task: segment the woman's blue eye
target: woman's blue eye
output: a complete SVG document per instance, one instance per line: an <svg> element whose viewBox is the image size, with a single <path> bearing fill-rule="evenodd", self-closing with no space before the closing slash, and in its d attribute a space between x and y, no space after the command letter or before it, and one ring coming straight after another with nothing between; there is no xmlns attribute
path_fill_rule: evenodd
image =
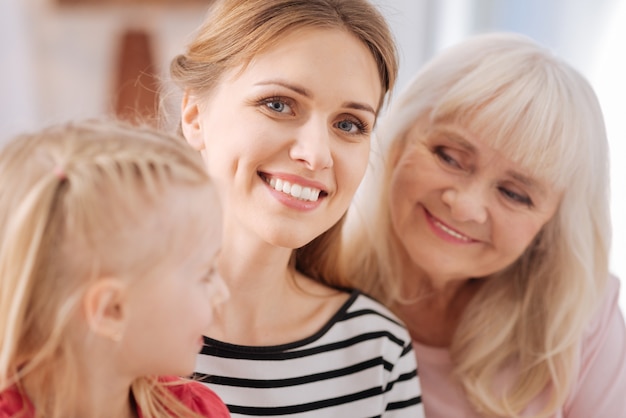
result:
<svg viewBox="0 0 626 418"><path fill-rule="evenodd" d="M278 101L271 101L266 103L266 106L272 110L277 112L281 112L282 113L285 109L287 107L285 103Z"/></svg>
<svg viewBox="0 0 626 418"><path fill-rule="evenodd" d="M275 96L265 97L259 99L254 102L255 105L261 106L265 109L267 109L271 112L281 116L285 116L294 115L294 111L296 104L291 100L287 98L283 97Z"/></svg>
<svg viewBox="0 0 626 418"><path fill-rule="evenodd" d="M355 120L351 120L348 119L337 122L336 127L342 131L351 134L364 134L368 132L368 129L366 124L362 122Z"/></svg>
<svg viewBox="0 0 626 418"><path fill-rule="evenodd" d="M345 120L338 123L338 128L347 132L351 132L353 128L355 125L354 123L350 121Z"/></svg>
<svg viewBox="0 0 626 418"><path fill-rule="evenodd" d="M529 206L530 208L533 204L532 200L527 196L520 194L517 193L503 187L499 188L500 192L507 198L517 203L523 204Z"/></svg>

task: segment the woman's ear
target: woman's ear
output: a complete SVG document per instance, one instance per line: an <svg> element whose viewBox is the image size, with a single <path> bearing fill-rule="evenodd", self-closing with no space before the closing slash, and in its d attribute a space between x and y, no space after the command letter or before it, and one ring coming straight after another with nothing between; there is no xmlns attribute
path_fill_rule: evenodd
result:
<svg viewBox="0 0 626 418"><path fill-rule="evenodd" d="M84 312L88 328L92 333L117 342L121 342L129 313L127 305L127 285L119 279L111 278L104 278L98 280L90 286L85 296L83 303Z"/></svg>
<svg viewBox="0 0 626 418"><path fill-rule="evenodd" d="M191 95L189 91L185 91L181 104L181 126L184 137L191 147L199 151L203 150L205 145L199 118L200 114L199 106L196 97Z"/></svg>

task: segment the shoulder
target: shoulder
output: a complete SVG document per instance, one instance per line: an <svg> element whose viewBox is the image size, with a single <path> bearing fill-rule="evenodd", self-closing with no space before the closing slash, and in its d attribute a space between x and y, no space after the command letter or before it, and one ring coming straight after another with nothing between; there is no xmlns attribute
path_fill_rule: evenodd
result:
<svg viewBox="0 0 626 418"><path fill-rule="evenodd" d="M577 377L573 385L566 407L572 416L617 416L626 410L626 398L624 394L626 390L626 328L622 312L619 307L619 280L612 275L608 281L604 297L591 321L586 329L581 343Z"/></svg>
<svg viewBox="0 0 626 418"><path fill-rule="evenodd" d="M386 307L379 302L369 296L358 291L354 291L351 298L353 300L346 310L343 320L348 325L362 329L365 332L372 332L384 334L390 339L403 346L407 347L411 347L411 339L404 323L392 312Z"/></svg>
<svg viewBox="0 0 626 418"><path fill-rule="evenodd" d="M204 385L196 381L181 379L174 377L164 377L159 379L163 382L170 383L166 387L174 396L193 411L203 416L213 418L228 418L230 415L226 406L216 393Z"/></svg>
<svg viewBox="0 0 626 418"><path fill-rule="evenodd" d="M601 336L597 334L603 334L603 330L606 330L617 317L621 317L621 312L619 306L620 280L615 276L611 275L608 280L603 297L595 313L586 329L584 339L587 341Z"/></svg>
<svg viewBox="0 0 626 418"><path fill-rule="evenodd" d="M22 418L29 418L35 415L31 405L15 387L13 387L0 392L0 418L10 418L15 416L19 412L23 412Z"/></svg>
<svg viewBox="0 0 626 418"><path fill-rule="evenodd" d="M405 325L397 316L381 303L369 296L359 291L354 291L353 294L354 301L349 307L347 311L351 316L359 315L366 316L371 315L381 317L388 323L401 328L406 329Z"/></svg>

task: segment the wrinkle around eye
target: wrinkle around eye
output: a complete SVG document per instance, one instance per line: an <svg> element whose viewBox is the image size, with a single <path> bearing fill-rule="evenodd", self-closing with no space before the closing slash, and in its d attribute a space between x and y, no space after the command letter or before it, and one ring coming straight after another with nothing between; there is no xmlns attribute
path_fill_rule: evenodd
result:
<svg viewBox="0 0 626 418"><path fill-rule="evenodd" d="M529 207L530 208L534 206L533 202L531 198L524 194L515 192L510 190L505 187L499 187L498 189L504 197L515 204L521 204Z"/></svg>
<svg viewBox="0 0 626 418"><path fill-rule="evenodd" d="M438 146L434 148L433 152L438 160L448 167L454 169L463 169L460 163L453 157L446 152L443 147Z"/></svg>

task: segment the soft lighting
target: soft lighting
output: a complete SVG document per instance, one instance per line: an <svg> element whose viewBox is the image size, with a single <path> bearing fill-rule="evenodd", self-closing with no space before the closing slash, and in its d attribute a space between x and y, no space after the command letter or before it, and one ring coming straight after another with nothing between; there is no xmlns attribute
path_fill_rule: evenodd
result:
<svg viewBox="0 0 626 418"><path fill-rule="evenodd" d="M611 255L611 271L619 276L623 284L620 297L620 304L622 311L626 311L626 257L626 111L624 107L624 97L626 97L626 47L624 41L626 37L626 0L615 2L615 12L607 14L611 17L606 26L606 30L598 45L598 53L591 79L596 90L604 112L611 153L611 190L612 198L611 205L613 228L613 243Z"/></svg>

